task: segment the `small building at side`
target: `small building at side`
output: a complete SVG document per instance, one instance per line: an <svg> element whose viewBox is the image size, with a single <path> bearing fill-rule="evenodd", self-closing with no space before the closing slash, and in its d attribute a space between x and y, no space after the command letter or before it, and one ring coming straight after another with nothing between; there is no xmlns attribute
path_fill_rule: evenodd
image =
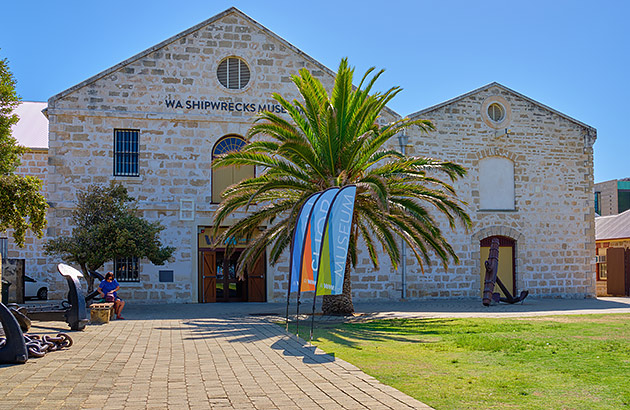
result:
<svg viewBox="0 0 630 410"><path fill-rule="evenodd" d="M618 214L598 217L595 220L596 232L596 292L597 296L630 296L630 209Z"/></svg>
<svg viewBox="0 0 630 410"><path fill-rule="evenodd" d="M630 209L630 178L617 179L596 183L594 184L595 206L595 211L597 215L604 216L619 214L629 209Z"/></svg>

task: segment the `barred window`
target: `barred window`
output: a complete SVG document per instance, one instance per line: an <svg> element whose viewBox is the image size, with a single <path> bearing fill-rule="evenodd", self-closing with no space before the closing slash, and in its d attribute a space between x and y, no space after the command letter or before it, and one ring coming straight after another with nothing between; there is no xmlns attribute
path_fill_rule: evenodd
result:
<svg viewBox="0 0 630 410"><path fill-rule="evenodd" d="M119 258L115 260L114 265L114 272L116 280L120 282L138 282L141 280L139 279L138 258L136 257L131 257L127 258Z"/></svg>
<svg viewBox="0 0 630 410"><path fill-rule="evenodd" d="M139 176L138 163L139 141L139 130L119 129L114 129L114 176Z"/></svg>
<svg viewBox="0 0 630 410"><path fill-rule="evenodd" d="M3 258L7 258L8 250L8 238L0 237L0 254Z"/></svg>

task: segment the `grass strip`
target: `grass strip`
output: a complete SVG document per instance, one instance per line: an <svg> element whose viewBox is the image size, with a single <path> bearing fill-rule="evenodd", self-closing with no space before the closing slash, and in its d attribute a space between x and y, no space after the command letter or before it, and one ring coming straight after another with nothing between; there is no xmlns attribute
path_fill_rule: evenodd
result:
<svg viewBox="0 0 630 410"><path fill-rule="evenodd" d="M630 409L630 314L605 315L555 316L527 318L461 318L377 320L363 323L317 323L313 343L323 350L355 365L371 376L439 410L456 409Z"/></svg>

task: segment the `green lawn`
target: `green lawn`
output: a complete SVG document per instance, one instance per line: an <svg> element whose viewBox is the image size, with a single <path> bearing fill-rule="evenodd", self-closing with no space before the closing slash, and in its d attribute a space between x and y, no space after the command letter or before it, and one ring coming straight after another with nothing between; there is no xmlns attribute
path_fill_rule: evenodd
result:
<svg viewBox="0 0 630 410"><path fill-rule="evenodd" d="M630 409L630 314L619 314L501 319L415 319L383 320L351 324L318 324L315 330L314 343L323 350L355 365L384 383L392 386L438 409Z"/></svg>

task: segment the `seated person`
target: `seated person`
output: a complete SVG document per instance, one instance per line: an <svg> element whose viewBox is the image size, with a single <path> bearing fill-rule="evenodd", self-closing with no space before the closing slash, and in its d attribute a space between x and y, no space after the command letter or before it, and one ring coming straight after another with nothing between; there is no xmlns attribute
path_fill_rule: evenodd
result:
<svg viewBox="0 0 630 410"><path fill-rule="evenodd" d="M97 290L105 300L107 302L114 302L114 312L116 315L116 319L124 319L121 315L122 310L125 304L124 301L117 297L117 292L120 288L119 284L114 278L114 274L111 272L107 272L103 281L101 281Z"/></svg>

